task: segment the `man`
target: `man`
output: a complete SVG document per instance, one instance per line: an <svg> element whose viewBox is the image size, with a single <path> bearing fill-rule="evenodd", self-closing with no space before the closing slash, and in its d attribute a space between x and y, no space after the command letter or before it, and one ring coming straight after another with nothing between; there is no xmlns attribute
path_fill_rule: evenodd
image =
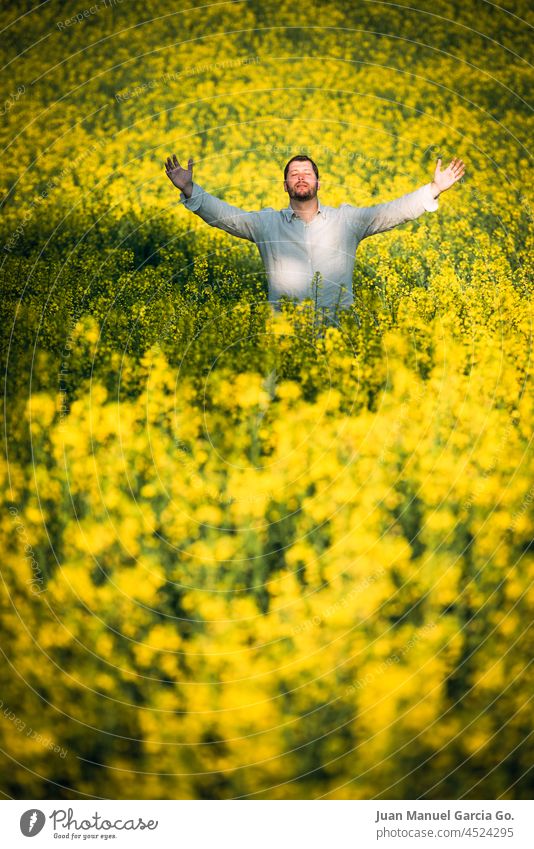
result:
<svg viewBox="0 0 534 849"><path fill-rule="evenodd" d="M318 167L308 156L298 155L289 160L284 170L284 189L291 200L287 209L279 210L269 207L251 213L233 206L204 191L192 178L193 158L189 159L187 169L180 166L175 154L166 160L166 175L181 192L180 202L208 223L233 235L253 242L257 245L267 273L269 301L276 309L281 296L285 295L300 300L317 296L317 305L329 311L348 308L353 301L352 280L356 249L361 239L393 228L428 211L437 211L439 194L452 186L463 176L465 168L463 161L454 157L448 167L441 171L441 159L437 160L433 181L395 200L366 207L359 207L344 203L337 207L323 206L316 197L320 186ZM313 290L313 285L320 278L322 283L316 294Z"/></svg>

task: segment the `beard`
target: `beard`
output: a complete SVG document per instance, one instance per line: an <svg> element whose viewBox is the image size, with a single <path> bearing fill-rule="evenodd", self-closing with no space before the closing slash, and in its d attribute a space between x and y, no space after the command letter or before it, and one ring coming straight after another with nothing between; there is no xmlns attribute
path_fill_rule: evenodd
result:
<svg viewBox="0 0 534 849"><path fill-rule="evenodd" d="M314 186L302 186L298 188L294 188L292 189L288 187L288 192L290 199L296 199L304 201L310 200L317 196L317 181Z"/></svg>

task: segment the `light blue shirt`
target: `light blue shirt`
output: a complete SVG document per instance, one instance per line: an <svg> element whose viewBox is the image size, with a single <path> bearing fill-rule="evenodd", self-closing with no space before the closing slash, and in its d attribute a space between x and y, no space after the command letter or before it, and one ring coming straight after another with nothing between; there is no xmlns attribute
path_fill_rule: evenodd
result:
<svg viewBox="0 0 534 849"><path fill-rule="evenodd" d="M318 305L327 308L347 308L353 303L352 280L356 249L362 239L393 228L407 221L415 219L427 211L438 210L438 202L433 196L430 183L395 200L366 207L359 207L346 203L336 207L325 206L318 201L318 210L311 222L305 223L291 207L279 210L270 207L250 212L231 205L204 191L197 183L193 183L193 190L189 199L180 191L180 202L210 225L256 244L264 264L268 282L268 299L276 309L282 294L300 300L314 297L312 282L317 271L323 277L318 292Z"/></svg>

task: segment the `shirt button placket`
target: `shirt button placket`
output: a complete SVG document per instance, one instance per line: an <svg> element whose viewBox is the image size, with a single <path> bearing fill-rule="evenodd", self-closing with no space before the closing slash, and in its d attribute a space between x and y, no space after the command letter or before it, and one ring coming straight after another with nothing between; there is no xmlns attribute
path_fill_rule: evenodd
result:
<svg viewBox="0 0 534 849"><path fill-rule="evenodd" d="M310 228L309 223L303 221L303 226L305 239L306 251L308 259L308 265L311 269L312 264L311 251Z"/></svg>

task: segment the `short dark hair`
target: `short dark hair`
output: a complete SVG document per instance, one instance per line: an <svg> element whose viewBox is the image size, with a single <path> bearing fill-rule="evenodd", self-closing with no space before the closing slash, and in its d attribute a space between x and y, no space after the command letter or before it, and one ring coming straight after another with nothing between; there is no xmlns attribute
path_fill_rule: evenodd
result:
<svg viewBox="0 0 534 849"><path fill-rule="evenodd" d="M291 158L287 163L284 170L284 180L286 180L290 164L294 161L309 161L312 166L317 179L319 181L319 176L318 167L312 159L306 155L300 154L302 155L297 155Z"/></svg>

